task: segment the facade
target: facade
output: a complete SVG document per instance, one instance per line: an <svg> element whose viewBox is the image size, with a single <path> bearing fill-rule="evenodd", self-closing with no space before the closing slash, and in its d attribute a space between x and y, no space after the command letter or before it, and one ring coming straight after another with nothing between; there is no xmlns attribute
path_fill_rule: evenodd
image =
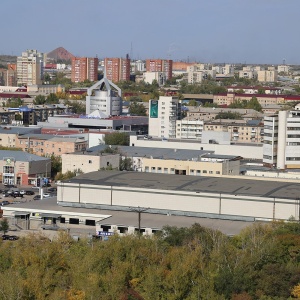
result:
<svg viewBox="0 0 300 300"><path fill-rule="evenodd" d="M119 82L120 81L129 81L130 79L130 59L128 55L127 56L124 60L124 58L105 58L104 63L105 73L105 77L109 80L115 83Z"/></svg>
<svg viewBox="0 0 300 300"><path fill-rule="evenodd" d="M47 158L41 157L21 151L16 151L0 150L0 176L2 184L13 185L26 185L35 184L36 178L41 177L46 177L50 176L51 168L51 160Z"/></svg>
<svg viewBox="0 0 300 300"><path fill-rule="evenodd" d="M26 85L26 86L34 84L42 84L43 74L44 58L44 54L39 52L36 50L28 50L24 52L22 52L22 56L17 57L17 85Z"/></svg>
<svg viewBox="0 0 300 300"><path fill-rule="evenodd" d="M0 67L0 85L3 86L17 86L17 73L16 64L8 64L7 67L7 69L1 69Z"/></svg>
<svg viewBox="0 0 300 300"><path fill-rule="evenodd" d="M56 85L44 85L40 84L42 85L33 85L27 86L27 91L29 95L35 95L33 94L43 95L47 95L51 93L55 93L54 94L61 92L65 92L65 88L64 86L60 84Z"/></svg>
<svg viewBox="0 0 300 300"><path fill-rule="evenodd" d="M183 138L184 139L197 139L201 140L204 123L203 120L187 118L184 118L184 119L176 121L176 138L179 139Z"/></svg>
<svg viewBox="0 0 300 300"><path fill-rule="evenodd" d="M257 80L260 82L276 82L278 79L278 72L277 70L269 69L268 70L258 71L257 74Z"/></svg>
<svg viewBox="0 0 300 300"><path fill-rule="evenodd" d="M279 169L300 169L300 145L299 141L300 137L299 130L300 132L300 111L296 110L297 111L280 111L278 115L266 116L265 119L265 134L264 147L263 162L268 165L276 166L278 170Z"/></svg>
<svg viewBox="0 0 300 300"><path fill-rule="evenodd" d="M160 96L158 100L149 100L149 135L158 137L167 138L176 138L176 121L181 119L181 104L177 98L169 96Z"/></svg>
<svg viewBox="0 0 300 300"><path fill-rule="evenodd" d="M87 90L86 103L86 115L93 114L97 114L105 118L112 116L117 116L121 115L122 111L122 94L121 89L105 77L102 79Z"/></svg>
<svg viewBox="0 0 300 300"><path fill-rule="evenodd" d="M97 81L98 79L98 65L99 61L98 58L78 57L73 57L72 60L72 65L71 78L72 82L82 82L86 80L93 81Z"/></svg>
<svg viewBox="0 0 300 300"><path fill-rule="evenodd" d="M44 134L26 134L20 135L16 138L16 147L21 149L26 152L32 153L40 156L44 156L49 157L52 155L59 156L65 153L71 153L79 151L84 151L87 149L88 143L83 137L61 136L56 136Z"/></svg>
<svg viewBox="0 0 300 300"><path fill-rule="evenodd" d="M87 173L101 170L112 169L119 169L120 155L118 154L96 153L85 152L81 153L66 153L61 155L62 161L62 173L66 173L68 171L79 171L83 173Z"/></svg>
<svg viewBox="0 0 300 300"><path fill-rule="evenodd" d="M166 77L167 80L172 78L173 62L172 60L158 59L147 59L146 62L146 72L161 72L165 73Z"/></svg>
<svg viewBox="0 0 300 300"><path fill-rule="evenodd" d="M162 72L144 72L143 75L143 81L146 83L152 84L154 80L156 80L159 86L163 86L165 83L167 79L166 73Z"/></svg>
<svg viewBox="0 0 300 300"><path fill-rule="evenodd" d="M263 90L265 94L279 95L282 94L282 88L265 87L261 86L231 86L227 88L227 91L230 93L239 91L243 90L243 93L248 94L258 94L260 90Z"/></svg>
<svg viewBox="0 0 300 300"><path fill-rule="evenodd" d="M290 70L290 66L286 65L278 65L277 69L278 73L281 73L288 74Z"/></svg>

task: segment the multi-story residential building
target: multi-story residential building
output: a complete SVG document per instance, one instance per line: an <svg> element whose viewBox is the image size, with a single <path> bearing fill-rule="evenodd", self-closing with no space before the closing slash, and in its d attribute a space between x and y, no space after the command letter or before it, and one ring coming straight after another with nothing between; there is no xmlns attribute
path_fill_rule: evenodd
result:
<svg viewBox="0 0 300 300"><path fill-rule="evenodd" d="M213 135L209 135L210 132L225 132L230 134L229 138L230 142L241 143L253 143L257 144L263 142L264 130L264 126L261 120L224 120L215 120L204 123L202 135L209 133L205 136L212 141L214 139ZM206 140L202 140L202 142L206 142Z"/></svg>
<svg viewBox="0 0 300 300"><path fill-rule="evenodd" d="M17 86L17 69L16 64L8 64L7 67L7 69L0 69L0 85L3 86Z"/></svg>
<svg viewBox="0 0 300 300"><path fill-rule="evenodd" d="M34 84L42 84L43 72L44 58L44 54L39 52L36 50L28 50L24 52L22 52L22 56L17 57L17 85L26 85L26 86Z"/></svg>
<svg viewBox="0 0 300 300"><path fill-rule="evenodd" d="M254 97L256 98L261 105L265 105L284 104L285 102L296 101L300 101L300 96L294 95L286 95L278 94L280 95L264 94L247 94L225 93L219 93L221 94L214 95L213 102L217 104L218 105L229 105L233 103L235 101L249 101Z"/></svg>
<svg viewBox="0 0 300 300"><path fill-rule="evenodd" d="M131 73L144 72L145 72L146 68L145 67L145 62L141 60L137 60L135 61L131 61Z"/></svg>
<svg viewBox="0 0 300 300"><path fill-rule="evenodd" d="M188 82L189 84L200 83L204 80L209 78L215 79L216 77L216 72L213 70L204 70L200 71L189 71L187 74Z"/></svg>
<svg viewBox="0 0 300 300"><path fill-rule="evenodd" d="M125 59L123 58L105 58L104 63L105 73L105 77L109 80L115 83L121 81L129 81L130 79L130 59L128 55L127 55Z"/></svg>
<svg viewBox="0 0 300 300"><path fill-rule="evenodd" d="M86 151L88 143L83 137L70 136L72 135L64 136L55 136L47 134L25 134L23 135L19 135L16 139L16 147L20 148L24 151L38 155L43 156L48 156L54 155L58 156L65 153L71 153L79 151Z"/></svg>
<svg viewBox="0 0 300 300"><path fill-rule="evenodd" d="M264 131L266 136L264 142L264 153L263 160L265 164L276 166L279 169L300 168L300 113L299 109L294 111L281 111L277 114L279 115L265 116L265 127Z"/></svg>
<svg viewBox="0 0 300 300"><path fill-rule="evenodd" d="M143 81L147 83L152 84L154 80L156 80L159 86L163 86L167 80L166 73L162 72L144 72L143 75Z"/></svg>
<svg viewBox="0 0 300 300"><path fill-rule="evenodd" d="M258 71L257 74L257 80L260 82L276 82L278 79L278 71L271 67L267 69L269 70Z"/></svg>
<svg viewBox="0 0 300 300"><path fill-rule="evenodd" d="M121 115L122 111L122 94L121 89L105 77L102 79L87 90L86 103L86 114L88 115L93 114L99 117L106 118L110 116L117 116Z"/></svg>
<svg viewBox="0 0 300 300"><path fill-rule="evenodd" d="M147 59L146 62L146 71L149 72L161 72L165 73L166 77L167 80L172 78L173 62L172 60L158 59Z"/></svg>
<svg viewBox="0 0 300 300"><path fill-rule="evenodd" d="M181 120L181 104L177 98L169 96L160 96L158 100L149 100L149 135L166 138L176 138L176 120Z"/></svg>
<svg viewBox="0 0 300 300"><path fill-rule="evenodd" d="M184 118L184 119L176 121L176 138L181 139L197 139L201 140L204 122L203 120L200 120L196 118Z"/></svg>
<svg viewBox="0 0 300 300"><path fill-rule="evenodd" d="M278 65L277 69L278 73L281 73L288 74L290 70L290 66L286 65Z"/></svg>
<svg viewBox="0 0 300 300"><path fill-rule="evenodd" d="M99 61L97 57L96 58L80 57L73 57L72 60L72 65L71 78L72 82L82 82L86 80L95 81L97 81L98 77L98 63Z"/></svg>
<svg viewBox="0 0 300 300"><path fill-rule="evenodd" d="M27 90L28 94L32 96L37 95L49 95L50 93L57 94L55 93L65 92L65 88L64 86L60 84L56 85L51 85L45 84L47 85L31 85L27 87Z"/></svg>
<svg viewBox="0 0 300 300"><path fill-rule="evenodd" d="M239 71L239 78L253 79L257 77L257 73L256 71L248 70L243 70Z"/></svg>

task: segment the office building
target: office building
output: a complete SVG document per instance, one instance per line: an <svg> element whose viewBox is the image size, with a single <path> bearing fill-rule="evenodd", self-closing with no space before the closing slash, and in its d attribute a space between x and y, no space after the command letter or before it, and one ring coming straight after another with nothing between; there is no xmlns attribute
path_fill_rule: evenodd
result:
<svg viewBox="0 0 300 300"><path fill-rule="evenodd" d="M129 81L130 79L130 59L128 55L127 55L125 59L123 58L105 58L104 63L105 73L105 77L109 80L116 83L116 82L123 81Z"/></svg>
<svg viewBox="0 0 300 300"><path fill-rule="evenodd" d="M28 50L24 52L23 51L21 56L17 57L17 85L23 85L42 84L43 75L44 55L44 54L39 52L36 50Z"/></svg>
<svg viewBox="0 0 300 300"><path fill-rule="evenodd" d="M73 57L72 60L72 65L71 78L72 82L82 82L86 80L93 81L97 81L98 79L98 58L77 57Z"/></svg>

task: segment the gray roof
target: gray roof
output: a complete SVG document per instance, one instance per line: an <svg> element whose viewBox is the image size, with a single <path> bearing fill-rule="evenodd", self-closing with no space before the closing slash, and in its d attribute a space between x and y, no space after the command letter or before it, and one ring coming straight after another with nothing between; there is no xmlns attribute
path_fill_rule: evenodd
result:
<svg viewBox="0 0 300 300"><path fill-rule="evenodd" d="M271 197L293 199L299 199L300 191L300 184L298 181L292 182L283 182L263 180L255 180L238 178L204 177L206 176L188 176L153 173L117 171L96 171L78 176L64 182L66 182L96 185L113 186L117 186L153 189L157 189L179 191L186 191L227 194L242 195L246 195L260 197Z"/></svg>
<svg viewBox="0 0 300 300"><path fill-rule="evenodd" d="M69 134L63 135L44 134L38 134L28 133L30 134L25 134L21 136L18 137L21 139L31 139L48 140L62 142L68 142L85 141L86 139L81 136L80 137L76 136L68 135Z"/></svg>
<svg viewBox="0 0 300 300"><path fill-rule="evenodd" d="M41 127L20 127L8 125L9 126L1 126L0 129L0 133L3 134L3 133L8 134L26 134L38 131L41 132Z"/></svg>
<svg viewBox="0 0 300 300"><path fill-rule="evenodd" d="M5 158L14 158L16 162L17 161L27 162L34 161L45 161L50 159L48 158L47 158L32 154L22 151L4 150L0 150L0 160L2 160Z"/></svg>
<svg viewBox="0 0 300 300"><path fill-rule="evenodd" d="M150 158L169 159L186 160L194 158L199 158L199 156L203 156L204 154L208 154L212 152L212 151L195 150L179 149L158 148L150 147L123 146L111 146L114 147L118 147L119 151L123 156L132 157L145 157ZM99 151L103 150L109 146L107 145L99 145L94 147L89 148L87 154L93 154L97 155ZM234 156L230 157L233 158Z"/></svg>

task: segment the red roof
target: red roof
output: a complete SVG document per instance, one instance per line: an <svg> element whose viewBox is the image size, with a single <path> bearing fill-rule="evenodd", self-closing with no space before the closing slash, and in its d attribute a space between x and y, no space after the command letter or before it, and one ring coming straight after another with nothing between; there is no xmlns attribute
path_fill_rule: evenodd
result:
<svg viewBox="0 0 300 300"><path fill-rule="evenodd" d="M28 94L22 93L0 93L0 98L31 98Z"/></svg>

